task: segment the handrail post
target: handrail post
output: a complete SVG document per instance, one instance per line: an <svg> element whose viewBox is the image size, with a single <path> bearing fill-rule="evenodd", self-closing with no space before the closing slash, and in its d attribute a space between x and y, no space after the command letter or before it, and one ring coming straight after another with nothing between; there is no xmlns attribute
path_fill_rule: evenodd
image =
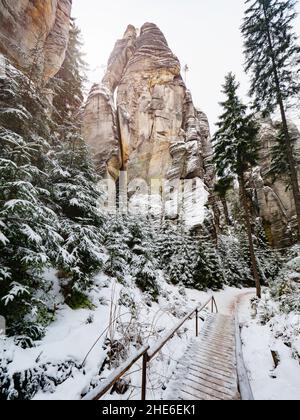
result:
<svg viewBox="0 0 300 420"><path fill-rule="evenodd" d="M195 312L196 316L196 337L200 336L199 335L199 320L198 316L199 312L197 308Z"/></svg>
<svg viewBox="0 0 300 420"><path fill-rule="evenodd" d="M216 313L220 312L218 310L218 308L215 298L213 297L214 304L216 312Z"/></svg>
<svg viewBox="0 0 300 420"><path fill-rule="evenodd" d="M212 296L211 303L211 313L214 313L214 300Z"/></svg>
<svg viewBox="0 0 300 420"><path fill-rule="evenodd" d="M147 364L149 359L148 354L148 352L145 352L143 356L142 365L142 387L141 396L141 400L144 401L146 400L146 396L147 380Z"/></svg>

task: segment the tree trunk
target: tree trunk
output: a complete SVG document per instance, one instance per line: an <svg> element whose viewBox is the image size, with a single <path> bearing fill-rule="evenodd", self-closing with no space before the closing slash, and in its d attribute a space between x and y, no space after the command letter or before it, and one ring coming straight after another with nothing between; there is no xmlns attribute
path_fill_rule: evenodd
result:
<svg viewBox="0 0 300 420"><path fill-rule="evenodd" d="M215 237L215 243L218 248L219 241L220 227L220 212L217 201L215 195L212 195L211 198L212 207L214 216L214 225L213 230L214 230L213 234Z"/></svg>
<svg viewBox="0 0 300 420"><path fill-rule="evenodd" d="M221 197L220 199L222 203L223 208L226 221L226 222L228 226L232 226L232 224L229 214L229 212L226 198L225 197Z"/></svg>
<svg viewBox="0 0 300 420"><path fill-rule="evenodd" d="M249 210L247 200L245 184L244 175L241 175L239 178L240 189L241 195L241 200L244 211L245 219L245 225L247 232L251 262L252 272L255 280L256 286L257 296L260 300L261 296L261 288L260 277L257 264L254 247L252 235L252 231Z"/></svg>
<svg viewBox="0 0 300 420"><path fill-rule="evenodd" d="M292 188L297 218L298 236L298 243L300 240L300 192L297 172L290 135L288 127L287 119L284 104L281 88L280 79L274 51L273 43L270 30L270 25L267 8L265 4L263 4L264 14L266 22L266 27L268 39L269 47L270 47L275 84L277 95L277 100L280 110L284 134L286 150L286 156L288 161Z"/></svg>

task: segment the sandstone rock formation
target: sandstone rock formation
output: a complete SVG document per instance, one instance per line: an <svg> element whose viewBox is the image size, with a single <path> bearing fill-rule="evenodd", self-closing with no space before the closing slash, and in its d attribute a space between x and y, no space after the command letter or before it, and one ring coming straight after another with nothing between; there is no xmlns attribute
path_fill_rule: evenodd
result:
<svg viewBox="0 0 300 420"><path fill-rule="evenodd" d="M115 110L111 93L104 85L94 85L88 97L84 113L83 135L90 147L95 163L97 171L100 175L104 177L108 174L114 179L118 178L119 172L122 167L122 160L119 135L119 129Z"/></svg>
<svg viewBox="0 0 300 420"><path fill-rule="evenodd" d="M260 138L261 145L260 158L260 164L254 176L254 183L256 191L258 209L260 217L262 217L267 235L270 242L273 246L282 246L289 245L293 242L292 233L295 222L295 218L296 214L292 190L288 187L290 183L288 174L281 176L274 180L268 173L271 165L271 152L278 135L278 122L275 122L270 119L265 119L261 121ZM295 149L300 150L300 134L297 128L294 124L290 123L289 127L293 137L297 139L295 145ZM300 181L300 170L298 170L298 176Z"/></svg>
<svg viewBox="0 0 300 420"><path fill-rule="evenodd" d="M131 24L127 29L122 40L117 42L109 60L107 71L100 86L94 86L87 101L83 126L83 134L87 143L92 147L100 176L112 176L116 181L120 168L127 171L129 180L141 178L147 181L151 179L189 179L198 177L210 183L214 177L210 160L212 154L208 121L203 113L195 109L191 95L181 77L179 60L171 51L164 36L157 26L151 23L145 23L139 33Z"/></svg>
<svg viewBox="0 0 300 420"><path fill-rule="evenodd" d="M39 66L44 83L56 74L60 68L65 57L65 53L68 42L70 17L72 0L16 0L12 1L0 0L0 52L10 59L22 70L28 70L32 64Z"/></svg>

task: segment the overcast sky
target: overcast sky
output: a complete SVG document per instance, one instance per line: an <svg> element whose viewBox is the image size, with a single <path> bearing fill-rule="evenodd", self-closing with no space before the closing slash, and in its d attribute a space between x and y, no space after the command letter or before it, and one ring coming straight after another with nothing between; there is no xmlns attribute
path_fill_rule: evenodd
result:
<svg viewBox="0 0 300 420"><path fill-rule="evenodd" d="M89 77L91 82L99 82L102 78L107 61L117 39L121 38L128 24L140 27L146 22L152 22L158 25L165 35L172 50L179 58L183 68L186 63L190 70L187 76L187 84L192 93L195 105L207 113L212 129L220 112L218 103L222 98L220 91L226 73L233 70L241 84L241 95L245 97L248 90L248 81L243 71L242 41L239 29L243 18L244 0L100 0L73 0L73 15L82 31L87 62L90 68ZM298 17L295 26L300 36L300 17ZM298 8L300 13L299 1Z"/></svg>

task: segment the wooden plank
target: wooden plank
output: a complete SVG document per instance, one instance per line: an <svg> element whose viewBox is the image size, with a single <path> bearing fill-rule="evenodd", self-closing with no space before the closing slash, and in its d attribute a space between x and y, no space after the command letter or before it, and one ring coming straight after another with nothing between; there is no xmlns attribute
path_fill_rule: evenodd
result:
<svg viewBox="0 0 300 420"><path fill-rule="evenodd" d="M212 344L209 348L209 351L214 355L219 356L223 356L226 358L232 358L232 356L233 352L230 350L229 349L226 353L222 347L221 351L220 348L216 346L212 346ZM200 342L198 348L200 350L207 350L207 346L203 345L202 346Z"/></svg>
<svg viewBox="0 0 300 420"><path fill-rule="evenodd" d="M205 331L203 331L201 335L202 337L206 337L208 341L217 341L221 342L226 345L226 344L230 346L231 346L235 343L235 339L233 337L232 339L228 338L226 339L225 337L227 336L222 337L222 336L217 334L215 335L212 334L212 333Z"/></svg>
<svg viewBox="0 0 300 420"><path fill-rule="evenodd" d="M233 349L221 347L215 344L211 344L209 348L212 352L214 354L220 355L224 355L226 357L233 357L231 356L235 353L231 350ZM207 345L205 345L201 343L199 343L198 350L207 350Z"/></svg>
<svg viewBox="0 0 300 420"><path fill-rule="evenodd" d="M210 360L217 363L225 364L227 366L234 367L235 369L235 358L233 353L231 357L226 357L221 355L219 356L214 355L209 349L205 349L207 350L198 351L194 353L195 357L199 356L197 355L201 356L201 355L206 357Z"/></svg>
<svg viewBox="0 0 300 420"><path fill-rule="evenodd" d="M188 369L195 374L200 373L200 374L204 374L208 376L210 376L218 380L225 381L229 384L231 384L234 386L236 386L236 378L233 376L226 376L220 372L216 370L211 370L206 367L195 368L191 367Z"/></svg>
<svg viewBox="0 0 300 420"><path fill-rule="evenodd" d="M227 357L217 356L213 355L209 350L202 351L198 351L194 353L193 354L195 358L200 357L209 359L212 362L217 364L221 364L222 366L226 366L231 368L235 368L236 366L235 358L233 354L231 357Z"/></svg>
<svg viewBox="0 0 300 420"><path fill-rule="evenodd" d="M221 371L218 369L212 366L204 365L195 365L191 364L189 368L195 371L201 371L201 369L204 371L214 375L218 374L219 375L223 378L227 378L229 380L235 380L236 383L236 375L232 371L229 375L227 372Z"/></svg>
<svg viewBox="0 0 300 420"><path fill-rule="evenodd" d="M208 386L190 381L184 378L183 385L194 390L200 394L198 395L204 396L208 396L212 398L217 398L215 399L222 400L229 399L231 396L208 387Z"/></svg>
<svg viewBox="0 0 300 420"><path fill-rule="evenodd" d="M230 364L225 361L222 363L218 361L211 359L208 354L207 356L198 354L199 355L194 355L195 359L192 363L197 366L205 365L206 366L210 366L220 371L227 372L227 374L231 374L236 371L236 367L235 364Z"/></svg>
<svg viewBox="0 0 300 420"><path fill-rule="evenodd" d="M208 333L204 333L200 336L204 338L205 338L207 343L211 342L216 343L220 343L218 344L223 345L232 348L233 345L234 347L235 341L236 340L227 340L217 335L215 337Z"/></svg>
<svg viewBox="0 0 300 420"><path fill-rule="evenodd" d="M192 400L190 401L199 400L204 400L200 398L199 397L194 395L188 391L181 390L182 394L185 397L183 398L179 398L179 400L188 400L186 401Z"/></svg>
<svg viewBox="0 0 300 420"><path fill-rule="evenodd" d="M224 354L225 353L232 354L233 350L232 345L224 345L223 341L222 343L221 341L220 344L215 340L216 341L212 341L210 340L209 344L206 341L202 340L198 342L197 347L200 348L206 348L209 346L209 348L216 352Z"/></svg>
<svg viewBox="0 0 300 420"><path fill-rule="evenodd" d="M237 385L232 381L229 381L225 378L221 379L216 377L217 376L212 375L207 372L195 371L190 371L189 370L187 378L191 376L197 378L201 380L207 381L212 384L223 387L231 389Z"/></svg>
<svg viewBox="0 0 300 420"><path fill-rule="evenodd" d="M220 330L220 332L216 330L211 330L207 329L209 330L203 330L204 333L208 334L212 337L218 338L223 340L231 342L235 340L235 336L228 333L229 334L226 334L226 330L222 329L222 333Z"/></svg>
<svg viewBox="0 0 300 420"><path fill-rule="evenodd" d="M221 364L214 363L207 358L201 357L198 356L196 361L193 361L192 364L197 367L198 366L200 366L200 368L203 364L209 366L216 368L221 371L230 375L234 372L235 369L231 369Z"/></svg>
<svg viewBox="0 0 300 420"><path fill-rule="evenodd" d="M197 383L212 389L226 394L230 396L232 395L233 388L232 386L228 386L227 387L226 382L220 381L218 381L206 375L196 374L194 375L190 372L187 377L187 380Z"/></svg>
<svg viewBox="0 0 300 420"><path fill-rule="evenodd" d="M211 397L215 397L221 400L229 399L228 400L235 398L234 397L234 391L228 392L228 389L224 390L224 388L221 388L213 387L208 383L206 383L206 384L193 381L189 380L191 379L186 379L184 383L185 386L188 386L200 392L199 396L210 395Z"/></svg>
<svg viewBox="0 0 300 420"><path fill-rule="evenodd" d="M184 393L192 395L194 398L194 400L221 400L221 399L215 396L210 395L203 392L200 393L200 392L190 387L184 386L182 386L181 392Z"/></svg>

